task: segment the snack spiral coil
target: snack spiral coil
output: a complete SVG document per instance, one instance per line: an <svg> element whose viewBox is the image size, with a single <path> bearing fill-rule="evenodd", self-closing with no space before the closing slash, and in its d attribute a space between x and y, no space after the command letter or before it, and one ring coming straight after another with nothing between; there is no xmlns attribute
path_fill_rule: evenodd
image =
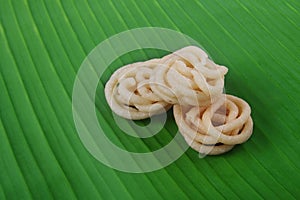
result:
<svg viewBox="0 0 300 200"><path fill-rule="evenodd" d="M156 114L162 113L169 109L171 105L167 103L151 91L150 86L151 82L150 78L153 71L155 67L162 65L158 59L154 59L146 62L139 62L127 65L115 71L105 86L105 93L106 99L111 108L115 113L124 118L136 120L140 119L144 119Z"/></svg>
<svg viewBox="0 0 300 200"><path fill-rule="evenodd" d="M230 95L223 95L217 102L205 108L195 107L187 107L185 108L180 105L174 105L174 116L179 129L188 144L197 151L203 154L215 155L227 152L237 144L240 144L248 140L252 133L253 122L250 115L251 111L250 106L243 100L237 97Z"/></svg>
<svg viewBox="0 0 300 200"><path fill-rule="evenodd" d="M164 67L160 66L156 68L152 78L152 82L159 83L151 85L151 89L159 96L167 102L174 104L202 106L206 106L217 100L219 96L223 93L224 81L224 76L228 70L226 67L218 65L209 59L207 54L199 48L193 46L189 46L179 50L165 57L164 58Z"/></svg>

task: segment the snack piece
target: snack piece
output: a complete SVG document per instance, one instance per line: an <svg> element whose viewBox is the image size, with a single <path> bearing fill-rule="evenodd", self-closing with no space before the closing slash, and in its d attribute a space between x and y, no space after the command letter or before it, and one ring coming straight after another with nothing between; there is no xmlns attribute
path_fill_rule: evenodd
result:
<svg viewBox="0 0 300 200"><path fill-rule="evenodd" d="M167 102L173 104L200 106L206 106L211 104L216 101L223 92L224 82L224 76L228 70L226 67L218 65L209 59L207 54L200 48L193 46L189 46L176 51L168 56L164 57L164 67L158 66L150 80L158 84L151 85L152 91Z"/></svg>
<svg viewBox="0 0 300 200"><path fill-rule="evenodd" d="M248 140L252 133L253 123L251 116L250 117L251 110L248 104L243 100L237 97L230 95L224 95L216 102L206 108L202 107L174 105L174 114L175 120L181 133L184 137L187 143L195 150L202 154L215 155L224 153L232 149L236 144L240 144Z"/></svg>
<svg viewBox="0 0 300 200"><path fill-rule="evenodd" d="M145 62L139 62L127 65L115 71L105 86L105 93L106 99L112 110L117 114L122 117L135 120L148 118L153 115L165 112L172 106L163 100L151 91L150 84L150 77L156 67L162 65L159 59L153 59Z"/></svg>

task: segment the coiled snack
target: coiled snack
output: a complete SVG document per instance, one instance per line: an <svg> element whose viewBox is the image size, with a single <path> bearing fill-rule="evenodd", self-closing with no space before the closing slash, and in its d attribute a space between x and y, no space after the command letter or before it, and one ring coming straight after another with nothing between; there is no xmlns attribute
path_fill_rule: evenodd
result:
<svg viewBox="0 0 300 200"><path fill-rule="evenodd" d="M115 113L124 118L136 120L143 119L165 112L174 104L173 114L179 129L185 140L190 146L201 154L210 155L216 155L224 153L232 149L236 144L240 144L248 140L252 133L253 123L251 116L251 110L248 104L243 100L235 96L223 94L224 82L224 77L229 70L225 67L214 63L202 49L194 46L189 46L178 50L160 59L154 59L144 62L139 62L127 65L115 71L105 86L105 94L108 104Z"/></svg>
<svg viewBox="0 0 300 200"><path fill-rule="evenodd" d="M224 76L228 70L226 67L218 65L209 59L207 54L199 48L194 46L189 46L176 51L168 56L164 57L164 67L158 66L150 80L158 84L151 85L151 88L155 94L167 102L173 104L200 106L206 106L216 101L223 92L224 82Z"/></svg>
<svg viewBox="0 0 300 200"><path fill-rule="evenodd" d="M115 71L105 86L105 93L106 99L112 110L117 114L122 117L135 120L147 118L155 114L166 112L172 105L166 102L154 93L152 91L150 87L150 78L155 68L163 65L159 59L154 59L144 62L139 62L127 65Z"/></svg>
<svg viewBox="0 0 300 200"><path fill-rule="evenodd" d="M205 108L195 107L192 106L184 107L180 105L174 105L174 114L175 120L181 133L184 137L187 143L195 150L202 154L215 155L224 153L232 149L236 144L240 144L248 140L252 133L253 123L251 116L250 117L251 110L248 104L243 100L237 97L230 95L223 95L217 102Z"/></svg>

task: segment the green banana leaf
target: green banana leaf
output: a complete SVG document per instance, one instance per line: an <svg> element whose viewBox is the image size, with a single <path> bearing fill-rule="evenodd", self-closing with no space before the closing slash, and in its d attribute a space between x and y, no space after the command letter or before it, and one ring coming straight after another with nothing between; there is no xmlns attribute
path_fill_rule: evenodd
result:
<svg viewBox="0 0 300 200"><path fill-rule="evenodd" d="M0 120L0 199L173 199L300 199L300 193L300 98L300 2L296 0L268 0L264 1L236 0L229 1L215 0L183 1L176 0L137 1L133 0L107 1L92 0L84 1L67 0L63 1L1 0L0 5ZM243 98L251 105L254 128L252 137L245 143L222 155L199 158L199 154L190 148L177 160L164 168L146 173L126 173L106 166L93 157L80 140L74 123L72 111L72 99L73 85L80 66L89 53L101 42L118 33L140 27L163 27L183 33L194 39L209 53L216 63L229 67L225 86L226 92ZM105 134L115 144L128 151L137 152L153 151L162 147L172 140L177 129L172 113L168 112L166 124L160 133L150 138L142 139L129 136L116 127L103 93L103 86L114 70L126 64L165 55L166 51L151 49L145 49L131 52L118 58L102 76L97 91L96 106L99 123L105 127ZM135 122L144 127L150 120Z"/></svg>

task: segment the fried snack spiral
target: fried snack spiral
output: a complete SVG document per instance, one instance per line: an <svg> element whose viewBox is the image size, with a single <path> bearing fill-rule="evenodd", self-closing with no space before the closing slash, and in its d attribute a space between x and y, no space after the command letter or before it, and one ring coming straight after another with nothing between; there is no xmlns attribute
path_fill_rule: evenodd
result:
<svg viewBox="0 0 300 200"><path fill-rule="evenodd" d="M127 65L115 71L105 86L105 93L106 99L112 110L117 114L122 117L135 120L148 118L153 115L165 112L171 107L171 105L162 100L162 99L152 92L150 86L151 82L150 78L153 73L153 70L158 66L162 65L160 59L154 59L144 62L139 62Z"/></svg>
<svg viewBox="0 0 300 200"><path fill-rule="evenodd" d="M252 133L253 123L251 116L250 117L251 110L248 104L243 100L237 97L230 95L224 95L220 99L213 104L205 108L203 107L188 106L174 105L174 114L175 120L181 133L184 137L187 143L195 150L202 154L209 155L216 155L224 153L232 149L234 145L243 143L248 140Z"/></svg>
<svg viewBox="0 0 300 200"><path fill-rule="evenodd" d="M224 76L228 70L226 67L218 65L209 59L207 54L200 48L193 46L189 46L176 51L168 56L164 57L164 67L158 66L155 70L155 72L151 78L151 80L157 84L150 86L154 93L167 102L173 104L200 106L207 106L216 101L223 92L224 82Z"/></svg>

